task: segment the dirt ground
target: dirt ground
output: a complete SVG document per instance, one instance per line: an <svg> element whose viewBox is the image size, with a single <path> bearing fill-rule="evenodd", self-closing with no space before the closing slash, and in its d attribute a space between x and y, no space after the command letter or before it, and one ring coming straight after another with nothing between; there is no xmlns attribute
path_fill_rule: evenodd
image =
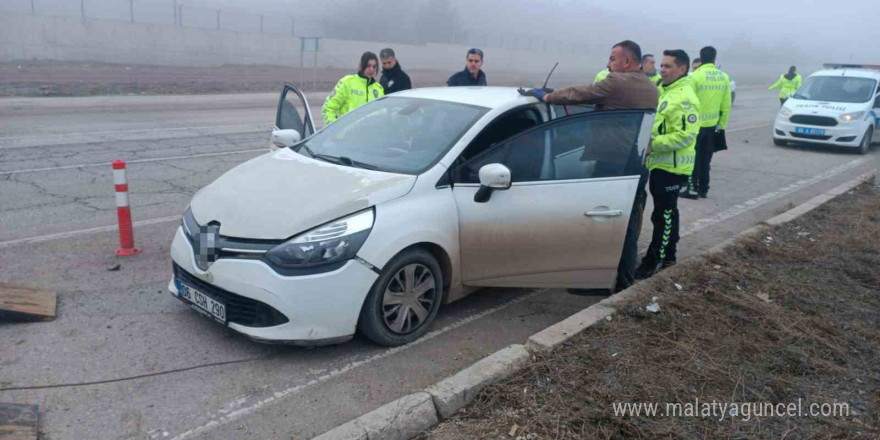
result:
<svg viewBox="0 0 880 440"><path fill-rule="evenodd" d="M343 69L322 68L315 72L310 68L303 69L278 66L255 66L231 65L216 67L185 67L42 61L0 62L0 96L76 96L138 94L199 94L273 92L278 90L281 83L288 82L307 91L324 91L332 89L338 79L353 72ZM452 72L444 70L406 70L417 87L442 86ZM514 74L492 73L492 85L518 85L529 84L527 77Z"/></svg>
<svg viewBox="0 0 880 440"><path fill-rule="evenodd" d="M541 356L512 379L485 389L472 405L421 438L426 439L720 439L880 439L880 189L865 185L795 221L734 245L724 253L682 263L640 285L639 297L613 316L550 355ZM614 404L660 403L656 415L615 412ZM782 404L782 416L770 412L765 403ZM645 311L656 296L659 313ZM683 404L676 416L667 404ZM714 401L719 405L709 412L706 406Z"/></svg>

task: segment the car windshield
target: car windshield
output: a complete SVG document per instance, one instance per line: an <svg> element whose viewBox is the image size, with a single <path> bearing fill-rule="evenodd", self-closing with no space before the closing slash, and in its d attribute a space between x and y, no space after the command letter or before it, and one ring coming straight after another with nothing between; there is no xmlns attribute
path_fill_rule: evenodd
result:
<svg viewBox="0 0 880 440"><path fill-rule="evenodd" d="M304 154L345 165L405 174L419 174L437 162L479 118L487 112L488 108L427 99L399 97L387 97L356 109L325 128L307 140L304 144L294 145L294 149Z"/></svg>
<svg viewBox="0 0 880 440"><path fill-rule="evenodd" d="M868 78L833 76L815 76L807 79L802 86L793 97L797 99L819 101L857 103L865 102L872 99L876 84L875 80Z"/></svg>

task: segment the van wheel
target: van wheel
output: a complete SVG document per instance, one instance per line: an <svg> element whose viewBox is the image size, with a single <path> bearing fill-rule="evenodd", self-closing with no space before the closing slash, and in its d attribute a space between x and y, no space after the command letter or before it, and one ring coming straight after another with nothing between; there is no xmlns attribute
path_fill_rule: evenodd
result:
<svg viewBox="0 0 880 440"><path fill-rule="evenodd" d="M864 136L861 143L858 148L857 152L862 155L867 154L868 150L869 150L872 143L873 127L869 127Z"/></svg>
<svg viewBox="0 0 880 440"><path fill-rule="evenodd" d="M786 146L787 144L788 143L784 140L773 138L773 141L774 145L779 146Z"/></svg>
<svg viewBox="0 0 880 440"><path fill-rule="evenodd" d="M444 288L441 269L435 258L424 249L414 248L397 255L390 261L374 284L362 308L357 328L374 343L387 346L398 346L414 341L425 334L436 317L442 301Z"/></svg>

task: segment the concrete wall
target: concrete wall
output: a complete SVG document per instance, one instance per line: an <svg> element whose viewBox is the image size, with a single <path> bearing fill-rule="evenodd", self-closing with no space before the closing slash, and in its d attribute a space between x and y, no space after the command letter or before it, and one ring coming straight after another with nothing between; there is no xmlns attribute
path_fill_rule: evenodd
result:
<svg viewBox="0 0 880 440"><path fill-rule="evenodd" d="M23 60L30 59L187 66L214 66L226 64L300 66L300 41L281 34L265 34L219 30L190 29L158 24L105 21L82 21L73 17L0 14L0 61ZM422 46L377 42L364 42L323 39L317 63L322 67L355 68L361 53L366 50L377 52L384 47L393 47L407 69L462 69L468 46L430 44ZM529 73L546 72L558 60L566 70L595 71L604 67L605 53L594 57L574 56L570 53L517 51L506 49L486 50L486 70ZM306 53L305 66L313 65L313 53Z"/></svg>

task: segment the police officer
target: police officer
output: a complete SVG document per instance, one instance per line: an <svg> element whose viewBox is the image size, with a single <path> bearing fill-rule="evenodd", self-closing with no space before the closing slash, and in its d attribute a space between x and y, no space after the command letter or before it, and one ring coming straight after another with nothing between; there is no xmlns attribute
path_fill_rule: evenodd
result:
<svg viewBox="0 0 880 440"><path fill-rule="evenodd" d="M324 102L322 109L323 121L325 126L335 121L343 115L368 102L381 98L384 94L384 88L374 79L378 68L378 57L373 52L365 52L361 57L358 74L348 75L339 80L334 89Z"/></svg>
<svg viewBox="0 0 880 440"><path fill-rule="evenodd" d="M594 83L598 83L599 82L608 76L610 72L610 68L606 68L599 72L598 72L593 81Z"/></svg>
<svg viewBox="0 0 880 440"><path fill-rule="evenodd" d="M653 228L652 240L646 254L636 272L636 278L640 279L648 277L656 271L675 264L677 243L679 239L679 215L677 203L680 188L686 181L694 166L696 139L699 129L700 102L694 93L686 76L690 57L682 50L668 50L663 52L661 67L662 85L656 117L654 121L646 164L650 172L649 187L654 203L654 210L651 217Z"/></svg>
<svg viewBox="0 0 880 440"><path fill-rule="evenodd" d="M659 87L662 85L661 75L657 72L655 59L654 55L650 54L646 54L642 56L641 63L641 69L651 82Z"/></svg>
<svg viewBox="0 0 880 440"><path fill-rule="evenodd" d="M691 199L706 198L708 193L710 178L710 165L715 149L714 140L717 132L726 130L729 115L731 108L731 92L729 75L715 67L716 49L711 46L706 46L700 50L701 65L696 69L690 77L691 85L701 104L701 110L699 116L700 128L696 150L696 163L692 177L689 181L687 190L682 196Z"/></svg>
<svg viewBox="0 0 880 440"><path fill-rule="evenodd" d="M790 66L788 73L780 76L779 80L771 86L770 86L768 90L780 89L779 96L781 105L784 105L785 101L795 92L799 89L802 83L802 77L797 72L795 66Z"/></svg>

